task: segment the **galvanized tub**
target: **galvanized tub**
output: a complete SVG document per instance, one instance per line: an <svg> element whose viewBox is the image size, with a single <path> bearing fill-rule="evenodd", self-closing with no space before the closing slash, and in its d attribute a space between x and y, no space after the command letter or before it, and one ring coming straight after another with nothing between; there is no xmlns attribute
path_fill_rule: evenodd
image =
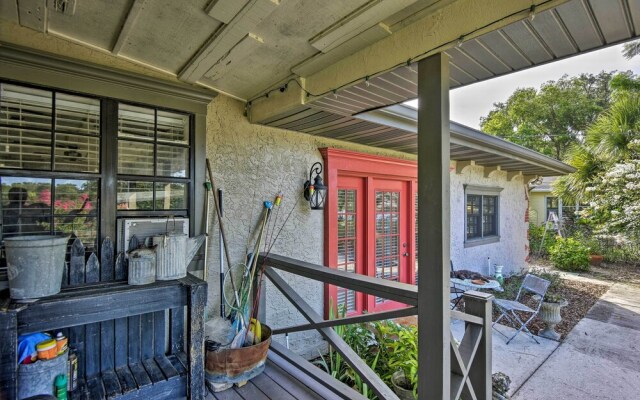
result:
<svg viewBox="0 0 640 400"><path fill-rule="evenodd" d="M128 252L128 283L131 285L141 285L153 283L156 279L156 254L154 248L141 248Z"/></svg>
<svg viewBox="0 0 640 400"><path fill-rule="evenodd" d="M66 352L53 359L44 361L40 360L31 364L20 364L18 367L18 399L24 399L38 395L55 395L55 388L54 383L56 376L63 374L67 376L68 370L68 352Z"/></svg>
<svg viewBox="0 0 640 400"><path fill-rule="evenodd" d="M55 235L35 235L31 236L17 236L4 239L8 270L8 275L11 299L33 299L53 295L60 292L65 264L65 257L69 236Z"/></svg>
<svg viewBox="0 0 640 400"><path fill-rule="evenodd" d="M271 329L266 325L262 324L262 333L265 338L259 343L255 345L234 349L219 349L215 351L211 351L207 349L205 360L205 380L211 384L229 384L245 382L255 377L264 371L266 361L269 347L271 342Z"/></svg>

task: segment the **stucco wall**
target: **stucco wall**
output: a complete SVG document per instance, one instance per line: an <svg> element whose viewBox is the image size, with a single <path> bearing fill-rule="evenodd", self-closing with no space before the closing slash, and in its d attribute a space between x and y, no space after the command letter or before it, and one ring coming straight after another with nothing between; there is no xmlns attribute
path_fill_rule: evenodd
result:
<svg viewBox="0 0 640 400"><path fill-rule="evenodd" d="M302 188L312 163L323 160L318 148L333 147L403 158L412 158L407 154L347 143L249 123L243 115L244 109L243 104L221 94L209 104L207 116L207 156L210 160L216 185L224 191L225 230L233 265L244 259L249 232L258 220L263 200L272 200L279 190L285 195L280 210L273 215L276 231L281 228L290 211L294 209L271 250L273 253L319 264L323 264L323 211L312 211L302 197ZM279 327L307 322L272 285L268 284L266 288L267 303L266 316L267 323ZM208 261L209 275L209 314L219 313L219 246L216 221L212 218ZM323 309L323 284L292 275L280 272L294 289L322 315ZM306 349L320 337L316 334L309 332L290 334L290 344L293 349ZM314 349L306 355L317 354ZM274 236L270 228L268 237Z"/></svg>
<svg viewBox="0 0 640 400"><path fill-rule="evenodd" d="M522 270L525 266L526 249L525 251L527 224L524 218L527 205L524 185L521 176L508 181L506 172L498 171L492 172L488 178L484 178L484 168L480 166L468 166L462 170L460 175L455 173L455 169L451 173L451 257L455 267L459 269L470 269L485 273L493 273L493 269L487 271L487 258L490 258L490 263L504 266L503 272L508 274ZM464 184L470 184L475 186L498 187L504 189L500 192L499 217L499 225L500 241L496 243L485 244L473 247L464 247L465 230L464 225L465 219Z"/></svg>
<svg viewBox="0 0 640 400"><path fill-rule="evenodd" d="M248 234L257 221L264 200L271 200L280 189L285 197L275 225L279 230L290 210L294 209L275 243L271 252L315 263L323 264L323 212L309 210L308 204L301 200L301 189L312 163L323 160L317 148L334 147L406 159L416 159L411 155L312 136L249 123L243 115L243 104L221 94L209 104L207 118L207 152L218 187L224 190L225 225L233 264L241 262L245 253ZM492 262L505 265L505 273L524 267L526 228L524 217L526 206L524 188L520 177L508 182L504 172L495 172L488 178L483 178L483 167L471 166L464 169L459 176L453 167L451 174L451 199L452 221L451 255L456 266L482 271L489 256ZM464 249L464 214L463 183L503 187L500 203L500 231L503 239L498 243ZM266 284L266 322L273 326L282 327L306 322L274 287ZM217 223L212 220L208 259L209 273L209 311L211 315L218 313L220 301L218 272L219 259ZM322 315L324 302L322 284L281 272L289 284ZM311 345L317 343L319 336L311 332L290 334L290 346L308 356L317 354Z"/></svg>

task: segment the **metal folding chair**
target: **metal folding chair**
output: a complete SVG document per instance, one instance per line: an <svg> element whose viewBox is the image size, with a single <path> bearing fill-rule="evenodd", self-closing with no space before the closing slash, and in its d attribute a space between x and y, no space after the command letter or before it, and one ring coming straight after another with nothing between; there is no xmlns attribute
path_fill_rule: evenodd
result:
<svg viewBox="0 0 640 400"><path fill-rule="evenodd" d="M522 283L515 300L497 299L493 302L501 314L492 325L497 332L507 338L507 345L522 331L528 334L535 342L539 344L538 340L534 336L527 327L527 326L539 312L544 297L550 284L549 281L533 275L527 274ZM515 325L520 327L513 336L509 337L497 329L495 329L495 325L503 318L505 318ZM539 296L536 308L533 309L520 302L521 297L526 292L530 292ZM516 311L529 314L529 318L523 322L521 318L516 314Z"/></svg>
<svg viewBox="0 0 640 400"><path fill-rule="evenodd" d="M452 282L450 286L450 295L453 295L453 297L450 296L451 310L455 309L459 302L460 302L465 291L464 289L458 286L454 283ZM451 272L453 275L454 271L454 267L452 262L450 259L450 264Z"/></svg>

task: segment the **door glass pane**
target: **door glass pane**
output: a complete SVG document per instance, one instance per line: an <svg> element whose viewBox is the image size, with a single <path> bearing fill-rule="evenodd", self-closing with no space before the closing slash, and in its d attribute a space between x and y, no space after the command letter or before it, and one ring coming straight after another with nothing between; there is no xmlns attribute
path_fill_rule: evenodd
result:
<svg viewBox="0 0 640 400"><path fill-rule="evenodd" d="M338 242L337 269L354 273L356 272L356 244L358 239L356 233L356 220L357 216L356 203L356 199L357 191L352 189L338 189ZM356 292L354 291L338 287L336 303L339 311L351 312L356 310Z"/></svg>
<svg viewBox="0 0 640 400"><path fill-rule="evenodd" d="M133 175L143 175L152 176L154 173L154 145L151 143L147 143L119 140L118 143L118 174Z"/></svg>
<svg viewBox="0 0 640 400"><path fill-rule="evenodd" d="M400 192L382 191L376 191L376 211L375 215L376 221L376 277L395 281L399 281L400 249L399 240ZM382 303L386 299L376 297L376 303Z"/></svg>
<svg viewBox="0 0 640 400"><path fill-rule="evenodd" d="M189 144L189 117L188 115L164 111L157 111L157 137L158 141L161 141L184 144Z"/></svg>
<svg viewBox="0 0 640 400"><path fill-rule="evenodd" d="M98 188L98 180L77 180L55 179L55 189L54 212L55 220L54 231L66 234L74 234L81 239L87 248L95 247L98 231L98 207L99 203Z"/></svg>
<svg viewBox="0 0 640 400"><path fill-rule="evenodd" d="M415 283L417 286L418 282L418 194L416 193L414 197L415 220L415 236L414 240L415 240L414 244L415 252L415 263L414 267L415 279Z"/></svg>
<svg viewBox="0 0 640 400"><path fill-rule="evenodd" d="M70 133L96 136L100 134L100 101L96 99L58 93L56 95L56 132Z"/></svg>
<svg viewBox="0 0 640 400"><path fill-rule="evenodd" d="M56 133L55 150L55 171L87 172L94 173L99 173L100 155L100 139L96 137Z"/></svg>
<svg viewBox="0 0 640 400"><path fill-rule="evenodd" d="M1 84L0 89L0 167L8 168L44 170L51 170L51 140L52 118L52 92L7 84Z"/></svg>
<svg viewBox="0 0 640 400"><path fill-rule="evenodd" d="M156 196L156 210L181 209L187 209L187 186L183 183L164 183L160 182L155 184Z"/></svg>
<svg viewBox="0 0 640 400"><path fill-rule="evenodd" d="M135 106L120 103L118 113L118 136L122 138L133 138L147 140L153 140L155 136L155 113L154 109Z"/></svg>
<svg viewBox="0 0 640 400"><path fill-rule="evenodd" d="M51 180L43 178L5 177L0 177L2 197L2 233L4 237L10 236L40 234L46 234L51 232Z"/></svg>
<svg viewBox="0 0 640 400"><path fill-rule="evenodd" d="M189 161L189 149L184 147L168 146L158 144L157 149L158 153L157 160L157 176L180 177L188 177Z"/></svg>
<svg viewBox="0 0 640 400"><path fill-rule="evenodd" d="M120 180L117 184L117 208L120 210L153 210L153 182L131 181L126 181Z"/></svg>

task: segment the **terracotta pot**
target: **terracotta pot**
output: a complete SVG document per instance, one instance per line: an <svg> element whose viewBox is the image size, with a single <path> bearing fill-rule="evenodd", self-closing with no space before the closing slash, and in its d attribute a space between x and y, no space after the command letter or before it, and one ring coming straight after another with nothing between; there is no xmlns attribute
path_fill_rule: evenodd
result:
<svg viewBox="0 0 640 400"><path fill-rule="evenodd" d="M415 398L413 394L413 390L406 389L406 388L400 384L407 381L405 377L404 372L400 370L400 371L395 372L392 376L391 380L393 385L393 389L397 396L402 400L414 400Z"/></svg>
<svg viewBox="0 0 640 400"><path fill-rule="evenodd" d="M544 321L547 327L543 330L539 332L539 336L555 340L560 340L561 335L555 332L555 326L561 322L561 316L560 312L561 308L568 304L566 300L561 301L563 302L557 303L543 302L539 314L540 318Z"/></svg>
<svg viewBox="0 0 640 400"><path fill-rule="evenodd" d="M598 266L602 263L603 259L603 256L601 255L597 255L593 254L595 255L590 255L590 265L594 266Z"/></svg>

